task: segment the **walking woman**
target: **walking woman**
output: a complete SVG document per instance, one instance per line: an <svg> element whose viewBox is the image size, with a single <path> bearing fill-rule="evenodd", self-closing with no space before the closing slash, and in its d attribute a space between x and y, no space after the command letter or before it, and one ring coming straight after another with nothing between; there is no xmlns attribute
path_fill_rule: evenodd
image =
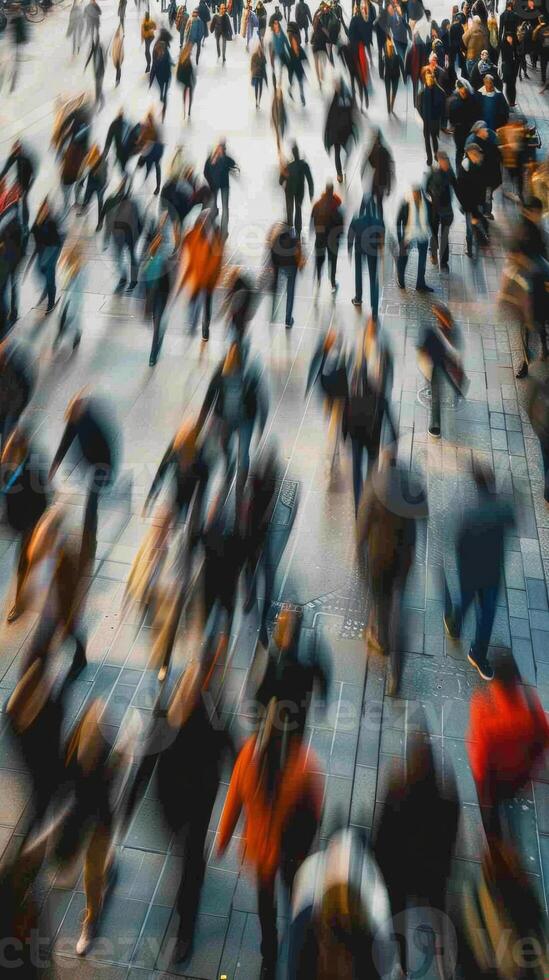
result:
<svg viewBox="0 0 549 980"><path fill-rule="evenodd" d="M193 96L196 79L195 71L192 62L192 43L187 43L181 50L177 64L176 77L178 83L181 84L183 92L183 119L187 117L190 119Z"/></svg>
<svg viewBox="0 0 549 980"><path fill-rule="evenodd" d="M81 314L82 296L84 285L84 255L82 243L79 239L66 243L60 257L59 266L63 281L64 291L57 335L54 339L52 349L56 349L64 335L70 330L72 334L72 349L76 349L80 343L81 337Z"/></svg>
<svg viewBox="0 0 549 980"><path fill-rule="evenodd" d="M150 368L156 365L161 348L165 331L164 317L171 289L171 281L169 261L162 231L160 231L154 237L149 247L143 269L143 278L145 285L145 313L152 318L153 328L153 335L149 363Z"/></svg>
<svg viewBox="0 0 549 980"><path fill-rule="evenodd" d="M394 106L400 80L401 72L401 62L391 38L387 38L384 47L384 76L387 106L387 112L389 116L394 113Z"/></svg>
<svg viewBox="0 0 549 980"><path fill-rule="evenodd" d="M145 181L154 166L156 178L156 187L154 193L156 195L160 194L161 178L161 171L160 162L163 154L164 146L161 141L159 128L154 120L153 113L149 110L142 124L138 146L140 153L137 164L138 167L145 167Z"/></svg>
<svg viewBox="0 0 549 980"><path fill-rule="evenodd" d="M145 72L149 74L151 66L151 56L150 52L153 39L154 40L156 28L156 23L152 20L148 9L147 8L141 27L141 39L145 46L146 67Z"/></svg>
<svg viewBox="0 0 549 980"><path fill-rule="evenodd" d="M263 45L260 40L254 52L252 53L250 65L251 77L251 83L254 89L256 110L260 108L263 89L263 84L267 85L266 58Z"/></svg>
<svg viewBox="0 0 549 980"><path fill-rule="evenodd" d="M345 150L346 154L350 154L350 143L355 141L357 132L355 104L350 91L342 80L336 80L334 94L327 116L324 135L324 142L327 152L333 147L334 151L337 179L339 183L343 183L343 173L341 157L341 149Z"/></svg>
<svg viewBox="0 0 549 980"><path fill-rule="evenodd" d="M39 303L47 297L47 304L46 315L53 311L56 301L56 269L64 238L57 219L51 212L47 196L39 208L36 219L30 231L31 235L34 239L35 247L34 252L29 262L29 267L36 256L39 272L44 282L44 287Z"/></svg>
<svg viewBox="0 0 549 980"><path fill-rule="evenodd" d="M221 854L227 849L242 810L244 810L246 844L244 858L257 880L258 908L261 931L262 980L275 980L278 954L277 912L275 893L276 876L279 870L287 890L291 891L295 874L310 850L320 817L322 794L322 778L318 772L318 765L312 753L306 750L299 736L289 733L290 727L280 704L273 698L270 702L261 732L246 741L236 761L220 823L218 848Z"/></svg>
<svg viewBox="0 0 549 980"><path fill-rule="evenodd" d="M124 60L124 29L122 24L119 24L112 41L112 59L116 74L115 86L120 85L122 65Z"/></svg>

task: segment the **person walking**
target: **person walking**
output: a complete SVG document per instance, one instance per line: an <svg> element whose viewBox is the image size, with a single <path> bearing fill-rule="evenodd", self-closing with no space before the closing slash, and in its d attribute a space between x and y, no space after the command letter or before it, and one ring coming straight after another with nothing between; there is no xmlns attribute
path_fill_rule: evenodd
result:
<svg viewBox="0 0 549 980"><path fill-rule="evenodd" d="M84 514L83 539L88 539L90 555L94 556L97 542L98 508L101 494L113 483L117 470L119 454L120 434L114 422L111 406L82 389L69 403L65 415L65 428L50 467L49 480L53 479L66 455L74 444L79 452L80 458L88 469L88 488Z"/></svg>
<svg viewBox="0 0 549 980"><path fill-rule="evenodd" d="M120 23L113 38L111 55L116 74L115 82L115 86L119 86L121 78L122 66L124 59L124 28L122 23Z"/></svg>
<svg viewBox="0 0 549 980"><path fill-rule="evenodd" d="M231 0L231 13L233 25L233 32L237 37L241 31L241 26L243 10L243 0Z"/></svg>
<svg viewBox="0 0 549 980"><path fill-rule="evenodd" d="M393 188L395 173L394 161L390 151L385 143L380 128L375 133L373 142L369 152L363 162L361 174L363 179L368 166L372 173L371 192L375 199L381 214L383 214L383 199L390 196Z"/></svg>
<svg viewBox="0 0 549 980"><path fill-rule="evenodd" d="M137 168L145 168L144 183L154 167L156 183L154 193L155 197L159 195L161 186L161 161L164 150L164 145L161 139L160 128L154 118L153 112L149 110L141 126L137 148L140 154L137 163Z"/></svg>
<svg viewBox="0 0 549 980"><path fill-rule="evenodd" d="M156 28L156 23L151 18L149 10L147 8L141 26L141 39L145 46L145 51L146 67L145 72L149 74L151 67L151 46L155 36Z"/></svg>
<svg viewBox="0 0 549 980"><path fill-rule="evenodd" d="M267 79L267 72L266 68L267 62L263 45L261 39L252 54L250 62L251 83L254 90L256 110L260 108L261 101L263 90L263 86L268 84Z"/></svg>
<svg viewBox="0 0 549 980"><path fill-rule="evenodd" d="M394 110L394 106L402 72L401 62L392 39L388 37L385 42L383 52L383 74L385 86L387 110L388 116L395 115Z"/></svg>
<svg viewBox="0 0 549 980"><path fill-rule="evenodd" d="M218 197L221 196L221 232L224 239L228 236L230 175L240 173L239 167L234 159L226 153L226 141L222 138L208 157L204 167L204 175L213 197L213 211L216 217L219 213L218 206Z"/></svg>
<svg viewBox="0 0 549 980"><path fill-rule="evenodd" d="M287 222L289 227L293 227L298 238L301 238L302 226L302 206L305 193L305 185L307 185L311 201L314 193L314 183L309 165L300 155L297 143L293 143L291 150L292 158L289 162L285 163L281 171L279 181L284 190L285 195Z"/></svg>
<svg viewBox="0 0 549 980"><path fill-rule="evenodd" d="M80 48L82 39L82 35L85 27L84 9L81 0L74 0L69 13L69 18L66 37L71 37L72 41L72 55L73 57L80 52Z"/></svg>
<svg viewBox="0 0 549 980"><path fill-rule="evenodd" d="M15 593L13 602L7 615L7 623L14 623L22 613L22 595L29 564L28 548L38 523L44 514L49 504L50 498L46 468L43 459L24 426L18 426L12 433L5 445L1 456L2 470L2 484L0 492L5 501L5 520L17 538L17 560Z"/></svg>
<svg viewBox="0 0 549 980"><path fill-rule="evenodd" d="M233 30L230 18L227 12L225 4L221 4L217 13L212 18L210 25L210 32L215 36L217 52L217 59L222 58L222 64L226 63L226 49L227 41L232 40L233 34Z"/></svg>
<svg viewBox="0 0 549 980"><path fill-rule="evenodd" d="M309 39L308 35L309 29L312 25L312 17L310 8L306 0L297 0L294 13L296 23L300 31L303 31L305 41L305 45L309 43Z"/></svg>
<svg viewBox="0 0 549 980"><path fill-rule="evenodd" d="M304 260L299 236L289 224L279 223L272 228L268 238L269 269L271 276L271 287L272 297L271 320L274 320L278 294L278 287L282 275L286 280L286 302L285 323L286 329L291 329L294 323L293 312L297 275L304 265Z"/></svg>
<svg viewBox="0 0 549 980"><path fill-rule="evenodd" d="M458 396L462 396L468 385L463 369L457 342L457 332L453 318L448 308L442 303L436 302L431 306L435 322L430 322L422 328L418 345L418 357L420 369L430 384L430 407L429 436L439 439L441 435L441 401L443 380L447 381Z"/></svg>
<svg viewBox="0 0 549 980"><path fill-rule="evenodd" d="M149 89L156 79L159 89L159 95L162 107L162 113L161 117L163 123L166 113L168 92L171 82L173 64L170 53L169 43L160 37L155 43L152 54L152 66L149 75Z"/></svg>
<svg viewBox="0 0 549 980"><path fill-rule="evenodd" d="M290 38L290 48L288 64L288 76L289 86L288 93L292 101L294 97L292 89L294 77L298 84L302 107L306 104L304 92L304 84L306 76L305 71L305 67L308 63L307 56L297 36L292 34Z"/></svg>
<svg viewBox="0 0 549 980"><path fill-rule="evenodd" d="M484 155L477 141L466 144L464 156L459 166L456 184L456 194L465 215L466 225L466 253L468 257L473 258L473 234L483 244L487 241L488 225L483 213L487 192L487 186L486 173L484 167Z"/></svg>
<svg viewBox="0 0 549 980"><path fill-rule="evenodd" d="M66 242L60 257L59 266L63 279L64 291L57 333L53 341L52 350L56 350L59 344L68 331L72 331L72 349L75 350L79 346L81 339L81 316L82 296L84 288L84 257L82 244L78 239Z"/></svg>
<svg viewBox="0 0 549 980"><path fill-rule="evenodd" d="M96 0L89 0L84 8L83 12L86 31L89 37L92 45L99 43L100 22L102 11Z"/></svg>
<svg viewBox="0 0 549 980"><path fill-rule="evenodd" d="M188 230L183 239L181 253L181 269L178 288L185 287L189 297L190 313L190 334L194 336L201 304L203 306L202 337L203 342L208 342L211 319L213 292L219 280L223 258L225 237L217 224L217 212L210 209L203 209L192 227Z"/></svg>
<svg viewBox="0 0 549 980"><path fill-rule="evenodd" d="M91 61L93 70L95 85L95 102L96 110L99 111L104 107L105 103L103 92L103 86L105 71L105 56L102 44L98 39L92 45L84 67L86 68Z"/></svg>
<svg viewBox="0 0 549 980"><path fill-rule="evenodd" d="M513 34L505 33L502 38L500 51L501 61L501 71L505 94L510 110L516 106L516 84L519 62L517 49L516 38Z"/></svg>
<svg viewBox="0 0 549 980"><path fill-rule="evenodd" d="M412 43L407 52L404 64L404 77L405 83L409 77L412 82L412 86L413 104L415 108L418 104L418 93L422 70L427 63L427 52L425 44L418 32L415 32Z"/></svg>
<svg viewBox="0 0 549 980"><path fill-rule="evenodd" d="M469 134L474 123L482 118L479 99L469 82L462 78L457 81L455 93L448 100L448 112L449 120L454 132L454 141L456 150L455 165L455 170L457 174L463 156L466 138Z"/></svg>
<svg viewBox="0 0 549 980"><path fill-rule="evenodd" d="M454 217L452 203L452 194L457 193L456 177L447 154L443 151L439 150L437 154L437 163L431 170L427 177L425 188L426 195L430 203L431 227L430 251L432 264L437 265L440 259L440 271L449 272L449 230L453 222Z"/></svg>
<svg viewBox="0 0 549 980"><path fill-rule="evenodd" d="M466 53L466 67L468 79L471 80L471 76L476 64L480 58L482 51L488 48L490 39L488 29L486 25L478 15L474 15L470 26L464 31L462 40Z"/></svg>
<svg viewBox="0 0 549 980"><path fill-rule="evenodd" d="M119 20L119 24L123 32L125 25L125 20L127 5L127 0L119 0L117 13Z"/></svg>
<svg viewBox="0 0 549 980"><path fill-rule="evenodd" d="M368 354L372 353L371 348L367 349L368 331L364 331L364 338L360 344L350 378L342 416L342 434L345 441L348 435L351 441L353 480L353 492L355 517L358 511L363 485L363 461L366 453L369 470L377 462L381 449L384 421L386 420L392 434L393 442L397 441L397 433L385 391L388 376L391 372L387 357L373 357L370 365Z"/></svg>
<svg viewBox="0 0 549 980"><path fill-rule="evenodd" d="M350 91L342 80L336 80L333 97L327 114L324 132L324 142L327 153L333 146L338 184L343 182L343 173L341 155L343 149L348 157L351 151L350 144L356 140L357 136L356 107Z"/></svg>
<svg viewBox="0 0 549 980"><path fill-rule="evenodd" d="M544 482L544 497L545 505L549 510L549 373L545 366L543 370L534 376L530 375L528 382L526 407L529 419L535 434L538 439L541 453Z"/></svg>
<svg viewBox="0 0 549 980"><path fill-rule="evenodd" d="M183 96L183 118L190 118L194 91L196 80L196 75L192 63L192 44L187 43L181 49L177 64L176 73L176 80L182 86Z"/></svg>
<svg viewBox="0 0 549 980"><path fill-rule="evenodd" d="M52 312L56 304L56 269L64 238L59 221L51 211L47 196L40 206L34 223L29 231L34 240L34 251L29 261L29 268L36 257L38 269L44 281L44 287L39 302L40 303L47 297L46 315Z"/></svg>
<svg viewBox="0 0 549 980"><path fill-rule="evenodd" d="M290 893L295 874L310 849L319 820L323 781L318 774L318 764L297 735L288 733L285 725L277 724L275 718L282 717L273 698L261 732L246 741L236 761L220 823L218 849L221 854L227 849L242 810L244 814L246 839L245 858L257 881L258 905L261 934L262 980L275 980L278 955L278 943L275 889L276 876L279 869L286 888Z"/></svg>
<svg viewBox="0 0 549 980"><path fill-rule="evenodd" d="M475 143L483 153L483 170L482 175L483 181L486 185L486 199L482 210L486 218L493 220L493 194L502 184L502 162L496 133L488 127L484 120L480 120L472 126L472 130L466 141L465 147Z"/></svg>
<svg viewBox="0 0 549 980"><path fill-rule="evenodd" d="M15 167L16 178L20 193L22 226L24 237L28 236L29 222L28 196L32 185L35 179L36 166L30 153L17 138L12 145L9 155L0 173L0 181Z"/></svg>
<svg viewBox="0 0 549 980"><path fill-rule="evenodd" d="M311 226L315 232L315 272L317 295L320 288L322 271L326 256L328 260L328 268L332 293L337 293L338 285L336 277L337 271L337 263L340 241L343 234L344 222L341 198L334 193L332 182L327 182L325 191L313 206L311 213Z"/></svg>
<svg viewBox="0 0 549 980"><path fill-rule="evenodd" d="M423 121L423 133L427 160L427 164L430 168L437 155L441 121L445 103L445 92L436 82L434 74L427 69L423 76L424 84L418 100L418 109Z"/></svg>
<svg viewBox="0 0 549 980"><path fill-rule="evenodd" d="M418 253L418 263L416 283L416 291L427 293L433 292L433 288L428 286L425 280L425 274L427 253L430 236L430 207L424 192L421 187L416 185L405 197L401 204L397 215L396 226L399 251L397 259L397 284L401 289L405 289L405 273L411 247L416 245Z"/></svg>
<svg viewBox="0 0 549 980"><path fill-rule="evenodd" d="M503 570L505 530L515 522L511 506L496 496L494 476L490 470L474 465L473 476L478 492L478 502L467 511L457 525L455 537L455 551L459 582L459 597L453 603L447 583L445 585L445 610L443 619L446 632L451 639L456 640L460 638L463 621L470 606L474 603L476 616L476 632L468 654L468 660L484 680L493 680L494 672L487 655L490 642L501 575Z"/></svg>
<svg viewBox="0 0 549 980"><path fill-rule="evenodd" d="M196 46L196 64L198 65L202 46L207 30L202 19L200 17L197 9L194 9L192 12L185 29L184 40L184 45Z"/></svg>
<svg viewBox="0 0 549 980"><path fill-rule="evenodd" d="M161 350L165 329L164 318L171 290L171 269L166 247L161 230L154 237L150 244L143 263L143 280L145 288L145 311L152 318L153 332L149 362L149 367L155 367Z"/></svg>
<svg viewBox="0 0 549 980"><path fill-rule="evenodd" d="M484 76L484 83L478 92L479 102L480 116L486 123L488 128L495 132L507 123L509 116L509 107L503 92L498 91L495 86L494 79L489 73Z"/></svg>
<svg viewBox="0 0 549 980"><path fill-rule="evenodd" d="M379 266L383 259L385 238L385 226L382 212L377 201L373 195L364 195L361 203L360 210L351 221L349 225L347 240L348 253L350 259L354 248L355 271L355 292L352 302L355 307L362 307L363 275L364 256L367 260L370 286L370 304L372 317L377 321L379 305Z"/></svg>

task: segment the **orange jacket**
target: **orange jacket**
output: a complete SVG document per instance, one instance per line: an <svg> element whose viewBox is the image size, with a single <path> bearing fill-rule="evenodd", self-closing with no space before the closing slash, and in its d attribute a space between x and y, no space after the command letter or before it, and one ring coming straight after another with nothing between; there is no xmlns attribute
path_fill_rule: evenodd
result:
<svg viewBox="0 0 549 980"><path fill-rule="evenodd" d="M494 680L488 689L475 692L471 700L468 748L471 769L477 785L480 801L487 804L494 802L503 789L504 795L511 795L530 777L534 764L549 745L549 727L545 713L536 694L530 689L527 694L521 684L511 687Z"/></svg>
<svg viewBox="0 0 549 980"><path fill-rule="evenodd" d="M180 286L185 286L189 293L193 297L202 290L213 291L220 275L223 257L223 241L219 232L205 229L198 221L186 234L183 241L181 257L181 263Z"/></svg>
<svg viewBox="0 0 549 980"><path fill-rule="evenodd" d="M292 741L284 770L280 773L280 780L274 801L267 799L260 783L260 774L255 754L256 739L254 735L244 745L236 761L220 823L219 836L219 852L223 852L228 845L243 807L245 818L245 842L242 854L260 878L267 881L275 877L279 864L282 837L292 813L302 804L311 805L319 819L323 790L322 776L313 771L315 760L298 739Z"/></svg>

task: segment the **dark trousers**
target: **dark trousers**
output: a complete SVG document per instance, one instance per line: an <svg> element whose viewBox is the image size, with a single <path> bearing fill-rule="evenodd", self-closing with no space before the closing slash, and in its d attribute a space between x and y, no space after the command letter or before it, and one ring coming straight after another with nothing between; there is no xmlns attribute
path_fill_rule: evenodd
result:
<svg viewBox="0 0 549 980"><path fill-rule="evenodd" d="M448 265L449 257L449 230L453 221L453 216L446 216L442 217L433 211L431 224L432 228L432 234L430 242L430 249L432 257L436 260L439 258L441 267Z"/></svg>
<svg viewBox="0 0 549 980"><path fill-rule="evenodd" d="M511 106L515 105L516 101L516 73L511 78L505 82L505 95L508 102Z"/></svg>
<svg viewBox="0 0 549 980"><path fill-rule="evenodd" d="M286 203L287 221L290 227L294 226L297 236L300 237L302 230L302 201L297 199L291 192L286 191L285 196Z"/></svg>
<svg viewBox="0 0 549 980"><path fill-rule="evenodd" d="M353 477L353 486L355 509L355 513L357 513L363 486L363 466L364 454L366 454L368 465L368 469L377 458L377 454L368 449L361 440L355 438L351 438Z"/></svg>
<svg viewBox="0 0 549 980"><path fill-rule="evenodd" d="M201 290L191 301L191 335L195 332L201 302L203 305L202 335L205 340L209 339L209 329L211 321L212 305L212 294L211 290Z"/></svg>
<svg viewBox="0 0 549 980"><path fill-rule="evenodd" d="M439 126L438 122L430 122L424 121L423 126L423 132L426 151L427 163L430 167L438 151L438 144Z"/></svg>
<svg viewBox="0 0 549 980"><path fill-rule="evenodd" d="M146 72L150 72L151 62L151 56L150 51L152 43L153 38L148 38L144 40L145 48L146 68Z"/></svg>
<svg viewBox="0 0 549 980"><path fill-rule="evenodd" d="M378 315L379 299L378 255L366 254L368 267L370 286L370 299L372 314L376 319ZM364 256L361 251L355 249L355 298L361 301L363 288L363 264Z"/></svg>
<svg viewBox="0 0 549 980"><path fill-rule="evenodd" d="M38 258L39 268L44 280L44 291L47 296L48 308L54 307L56 296L56 268L57 262L60 252L60 246L47 246L42 252Z"/></svg>
<svg viewBox="0 0 549 980"><path fill-rule="evenodd" d="M472 647L474 654L480 657L486 657L491 636L496 607L498 588L494 586L474 589L468 587L462 582L460 586L460 601L453 606L447 583L445 583L445 613L454 634L459 635L461 631L463 620L471 604L475 601L476 623L476 632Z"/></svg>
<svg viewBox="0 0 549 980"><path fill-rule="evenodd" d="M441 392L442 370L434 364L431 379L431 400L430 423L429 427L435 432L440 432L441 426Z"/></svg>
<svg viewBox="0 0 549 980"><path fill-rule="evenodd" d="M327 255L328 259L328 266L331 284L334 288L336 284L336 277L338 253L338 249L323 244L319 246L318 241L315 248L316 253L315 262L315 271L318 284L320 284L323 266Z"/></svg>
<svg viewBox="0 0 549 980"><path fill-rule="evenodd" d="M234 34L240 34L241 25L242 11L240 10L233 10L232 17Z"/></svg>
<svg viewBox="0 0 549 980"><path fill-rule="evenodd" d="M543 84L545 84L547 75L547 66L549 59L549 52L542 50L540 55L540 59L541 79Z"/></svg>
<svg viewBox="0 0 549 980"><path fill-rule="evenodd" d="M274 272L272 309L272 315L274 318L274 310L276 303L278 285L280 276L283 275L286 279L287 286L286 301L286 312L285 321L288 326L292 318L297 271L294 265L291 267L281 268L275 267Z"/></svg>
<svg viewBox="0 0 549 980"><path fill-rule="evenodd" d="M93 195L95 194L97 198L98 212L98 226L101 221L101 211L103 206L104 190L104 186L99 186L88 180L82 204L84 210L89 204Z"/></svg>
<svg viewBox="0 0 549 980"><path fill-rule="evenodd" d="M217 57L221 57L224 63L226 59L226 39L225 35L220 37L216 37Z"/></svg>
<svg viewBox="0 0 549 980"><path fill-rule="evenodd" d="M397 76L392 79L388 77L385 78L385 84L387 108L388 115L392 113L394 109L394 105L398 88L399 86L400 76Z"/></svg>
<svg viewBox="0 0 549 980"><path fill-rule="evenodd" d="M339 178L342 178L343 175L341 157L341 145L336 143L334 146L334 154L335 158L336 172Z"/></svg>
<svg viewBox="0 0 549 980"><path fill-rule="evenodd" d="M414 243L417 247L418 253L418 263L416 287L422 287L425 283L425 274L428 242L427 241L411 241L407 247L404 243L401 243L400 253L397 259L397 274L400 283L404 284L405 273L409 257L410 249Z"/></svg>
<svg viewBox="0 0 549 980"><path fill-rule="evenodd" d="M180 918L178 934L181 939L192 938L194 931L206 865L204 856L206 836L216 794L212 795L208 793L203 803L191 816L178 833L178 838L183 850L181 877L176 900L176 908ZM189 807L197 806L194 801L189 800Z"/></svg>
<svg viewBox="0 0 549 980"><path fill-rule="evenodd" d="M158 295L153 301L152 307L153 335L151 348L150 359L155 362L159 356L164 335L163 319L168 297L164 295Z"/></svg>
<svg viewBox="0 0 549 980"><path fill-rule="evenodd" d="M263 89L263 78L259 78L255 77L253 80L253 85L255 96L256 104L259 105L261 101Z"/></svg>
<svg viewBox="0 0 549 980"><path fill-rule="evenodd" d="M127 279L125 272L125 251L127 250L129 258L131 283L137 282L138 266L135 254L135 250L133 244L115 242L114 246L115 250L115 255L120 275L120 280L125 283Z"/></svg>

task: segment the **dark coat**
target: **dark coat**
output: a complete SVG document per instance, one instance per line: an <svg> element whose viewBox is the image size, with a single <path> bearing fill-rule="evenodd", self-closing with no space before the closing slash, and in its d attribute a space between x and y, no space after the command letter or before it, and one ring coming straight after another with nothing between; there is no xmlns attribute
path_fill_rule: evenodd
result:
<svg viewBox="0 0 549 980"><path fill-rule="evenodd" d="M425 86L419 96L418 103L418 109L424 122L434 128L439 128L441 118L443 114L445 106L445 94L441 88L436 84L431 87Z"/></svg>
<svg viewBox="0 0 549 980"><path fill-rule="evenodd" d="M448 112L449 120L454 128L454 138L456 146L462 148L473 124L483 118L481 114L479 99L477 95L468 95L467 99L463 99L456 93L448 99Z"/></svg>
<svg viewBox="0 0 549 980"><path fill-rule="evenodd" d="M484 164L473 165L466 156L460 164L457 176L457 196L461 206L466 213L473 213L485 202L486 190L488 185L484 168Z"/></svg>
<svg viewBox="0 0 549 980"><path fill-rule="evenodd" d="M481 148L484 154L483 167L483 175L488 187L495 189L501 185L502 181L502 162L496 134L493 130L489 130L488 140L480 139L476 133L471 133L466 141L465 146L475 143Z"/></svg>
<svg viewBox="0 0 549 980"><path fill-rule="evenodd" d="M346 87L342 86L340 91L335 93L327 115L324 134L324 140L325 146L328 151L335 145L347 147L350 142L356 140L357 134L356 116L354 102L350 93Z"/></svg>

